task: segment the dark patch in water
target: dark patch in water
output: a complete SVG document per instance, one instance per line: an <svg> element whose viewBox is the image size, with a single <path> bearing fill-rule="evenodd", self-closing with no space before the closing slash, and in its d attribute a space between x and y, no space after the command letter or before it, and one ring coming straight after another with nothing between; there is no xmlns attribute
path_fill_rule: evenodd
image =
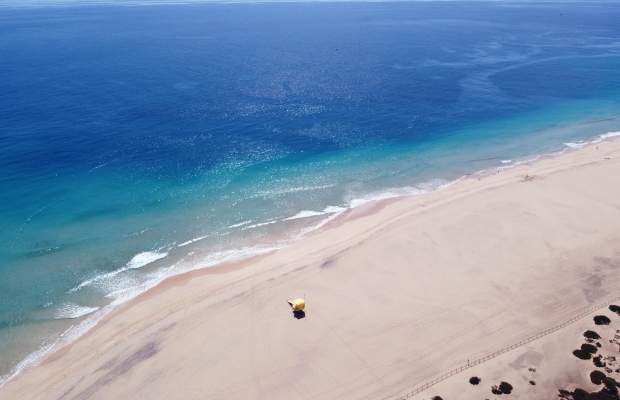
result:
<svg viewBox="0 0 620 400"><path fill-rule="evenodd" d="M301 310L302 311L293 311L293 315L295 319L302 319L306 317L305 311Z"/></svg>
<svg viewBox="0 0 620 400"><path fill-rule="evenodd" d="M599 334L597 332L590 330L588 330L583 333L583 336L589 339L597 340L601 338Z"/></svg>
<svg viewBox="0 0 620 400"><path fill-rule="evenodd" d="M473 385L478 385L481 381L482 380L478 377L476 376L469 378L469 383Z"/></svg>
<svg viewBox="0 0 620 400"><path fill-rule="evenodd" d="M62 250L62 246L58 245L59 246L54 246L43 248L35 249L21 253L21 257L26 258L35 258L45 256L51 254L60 252Z"/></svg>
<svg viewBox="0 0 620 400"><path fill-rule="evenodd" d="M35 243L31 249L15 254L15 259L26 259L37 258L51 255L70 250L79 248L90 241L90 239L78 239L70 241L63 241L62 243L49 241L42 241Z"/></svg>
<svg viewBox="0 0 620 400"><path fill-rule="evenodd" d="M93 209L78 213L71 219L75 222L82 222L91 220L99 218L104 218L108 217L112 215L121 213L124 209L120 206L109 206L103 207L97 209Z"/></svg>

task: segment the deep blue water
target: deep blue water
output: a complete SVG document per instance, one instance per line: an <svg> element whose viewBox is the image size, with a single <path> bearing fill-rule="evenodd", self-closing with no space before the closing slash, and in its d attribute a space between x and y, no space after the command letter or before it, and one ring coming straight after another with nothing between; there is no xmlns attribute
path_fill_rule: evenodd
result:
<svg viewBox="0 0 620 400"><path fill-rule="evenodd" d="M5 374L28 353L78 321L75 317L120 299L125 292L184 266L207 265L224 251L283 239L326 216L280 221L304 210L320 211L329 206L347 207L366 197L430 187L478 169L500 165L500 161L561 149L565 142L585 139L620 127L620 5L590 2L561 4L501 3L328 3L25 7L0 1L0 375ZM207 238L185 246L177 245L202 235Z"/></svg>

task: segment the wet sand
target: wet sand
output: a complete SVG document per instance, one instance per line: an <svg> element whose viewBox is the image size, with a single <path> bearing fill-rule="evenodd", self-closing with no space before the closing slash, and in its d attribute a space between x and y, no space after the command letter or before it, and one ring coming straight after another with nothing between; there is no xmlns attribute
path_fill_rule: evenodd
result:
<svg viewBox="0 0 620 400"><path fill-rule="evenodd" d="M75 343L48 357L41 365L25 371L0 389L1 399L382 399L397 398L449 371L557 326L556 330L433 385L414 398L460 398L469 390L474 398L556 399L559 390L599 390L604 377L592 374L596 355L612 353L614 344L606 341L620 319L612 309L591 310L620 296L620 140L602 142L522 166L472 176L442 190L416 197L394 200L346 215L292 246L245 262L222 266L175 277L118 309ZM286 300L304 296L308 304L303 318L295 318ZM596 340L583 334L590 329L602 337L595 353ZM575 357L575 349L591 356ZM481 380L475 385L469 382L473 376Z"/></svg>

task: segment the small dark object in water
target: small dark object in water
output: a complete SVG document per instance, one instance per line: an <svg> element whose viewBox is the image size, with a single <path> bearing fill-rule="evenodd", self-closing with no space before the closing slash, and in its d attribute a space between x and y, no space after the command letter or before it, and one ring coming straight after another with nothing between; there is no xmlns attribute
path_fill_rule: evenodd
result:
<svg viewBox="0 0 620 400"><path fill-rule="evenodd" d="M513 388L513 386L507 382L503 381L502 381L499 386L499 390L504 394L509 394L512 392Z"/></svg>
<svg viewBox="0 0 620 400"><path fill-rule="evenodd" d="M298 319L302 319L305 318L306 315L304 311L303 310L293 311L294 318Z"/></svg>
<svg viewBox="0 0 620 400"><path fill-rule="evenodd" d="M501 389L500 391L497 385L495 385L491 387L491 390L493 394L497 395L501 395L502 393Z"/></svg>
<svg viewBox="0 0 620 400"><path fill-rule="evenodd" d="M529 384L533 386L536 385L536 382L532 380L531 381L530 379Z"/></svg>
<svg viewBox="0 0 620 400"><path fill-rule="evenodd" d="M536 372L536 369L532 367L531 367L527 369L529 370L528 371L532 372Z"/></svg>
<svg viewBox="0 0 620 400"><path fill-rule="evenodd" d="M431 399L434 400L444 400L439 396L435 396Z"/></svg>
<svg viewBox="0 0 620 400"><path fill-rule="evenodd" d="M606 375L602 372L597 370L590 372L590 378L591 382L597 385L601 385L606 377Z"/></svg>
<svg viewBox="0 0 620 400"><path fill-rule="evenodd" d="M609 310L615 313L620 314L620 306L612 304L612 305L609 306Z"/></svg>
<svg viewBox="0 0 620 400"><path fill-rule="evenodd" d="M478 385L481 381L482 380L478 377L476 376L469 378L469 383L473 385Z"/></svg>
<svg viewBox="0 0 620 400"><path fill-rule="evenodd" d="M602 346L600 342L596 342L596 346L599 348L603 347Z"/></svg>
<svg viewBox="0 0 620 400"><path fill-rule="evenodd" d="M590 330L588 330L583 333L583 336L589 339L597 340L601 338L599 334L597 332Z"/></svg>
<svg viewBox="0 0 620 400"><path fill-rule="evenodd" d="M611 321L607 316L603 315L598 315L593 318L596 325L609 325Z"/></svg>

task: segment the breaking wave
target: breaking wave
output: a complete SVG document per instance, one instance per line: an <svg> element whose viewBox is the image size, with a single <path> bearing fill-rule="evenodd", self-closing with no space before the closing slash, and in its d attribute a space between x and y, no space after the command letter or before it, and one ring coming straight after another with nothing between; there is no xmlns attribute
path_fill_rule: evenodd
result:
<svg viewBox="0 0 620 400"><path fill-rule="evenodd" d="M67 303L62 305L58 307L54 314L54 319L74 319L82 317L90 314L98 310L100 307L92 307L82 306L75 304L71 303Z"/></svg>

